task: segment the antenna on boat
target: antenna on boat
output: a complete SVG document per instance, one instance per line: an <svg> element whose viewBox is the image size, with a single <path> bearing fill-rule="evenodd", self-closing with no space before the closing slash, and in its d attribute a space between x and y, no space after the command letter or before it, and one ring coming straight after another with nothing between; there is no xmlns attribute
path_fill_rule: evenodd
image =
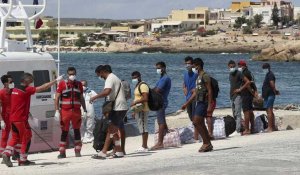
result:
<svg viewBox="0 0 300 175"><path fill-rule="evenodd" d="M61 3L60 5L60 0L58 0L58 26L57 24L58 30L58 36L57 40L58 58L57 63L58 69L57 67L58 71L58 75L60 75L60 27L61 23L60 16L60 9Z"/></svg>

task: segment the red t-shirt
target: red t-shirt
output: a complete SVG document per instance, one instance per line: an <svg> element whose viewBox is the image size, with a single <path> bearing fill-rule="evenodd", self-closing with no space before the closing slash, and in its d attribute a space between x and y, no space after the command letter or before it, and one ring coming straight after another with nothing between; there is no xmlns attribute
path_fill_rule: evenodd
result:
<svg viewBox="0 0 300 175"><path fill-rule="evenodd" d="M31 95L34 95L36 92L36 88L34 87L29 86L22 89L14 88L12 92L11 99L11 110L10 121L13 122L19 122L28 121L29 114L30 110L30 107Z"/></svg>
<svg viewBox="0 0 300 175"><path fill-rule="evenodd" d="M3 117L7 116L10 112L11 106L11 93L10 89L8 92L6 88L4 88L0 90L0 97L2 108L2 117Z"/></svg>
<svg viewBox="0 0 300 175"><path fill-rule="evenodd" d="M66 82L64 81L60 81L60 82L57 89L57 93L60 93L61 95L62 91L66 90ZM79 85L79 89L82 94L83 92L83 88L82 83L77 81L77 82ZM67 81L67 85L68 84L70 88L74 87L74 82L71 81Z"/></svg>

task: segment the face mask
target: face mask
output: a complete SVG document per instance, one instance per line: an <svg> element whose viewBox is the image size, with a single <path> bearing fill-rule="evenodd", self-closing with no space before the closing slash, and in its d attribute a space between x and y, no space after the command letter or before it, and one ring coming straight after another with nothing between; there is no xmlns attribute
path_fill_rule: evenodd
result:
<svg viewBox="0 0 300 175"><path fill-rule="evenodd" d="M75 75L71 75L70 77L69 75L69 80L73 81L77 78L76 77Z"/></svg>
<svg viewBox="0 0 300 175"><path fill-rule="evenodd" d="M231 68L229 69L230 73L234 73L236 70L236 68Z"/></svg>
<svg viewBox="0 0 300 175"><path fill-rule="evenodd" d="M241 72L243 71L243 68L238 68L238 71Z"/></svg>
<svg viewBox="0 0 300 175"><path fill-rule="evenodd" d="M9 85L9 89L13 89L15 87L14 83L10 83Z"/></svg>
<svg viewBox="0 0 300 175"><path fill-rule="evenodd" d="M83 86L83 87L84 92L87 88L86 86Z"/></svg>
<svg viewBox="0 0 300 175"><path fill-rule="evenodd" d="M100 79L98 80L105 81L104 79L99 76L98 78Z"/></svg>
<svg viewBox="0 0 300 175"><path fill-rule="evenodd" d="M162 69L157 69L157 74L160 75L162 74Z"/></svg>
<svg viewBox="0 0 300 175"><path fill-rule="evenodd" d="M263 69L263 73L266 74L270 71L267 69Z"/></svg>
<svg viewBox="0 0 300 175"><path fill-rule="evenodd" d="M198 73L197 69L196 68L192 68L192 70L194 73Z"/></svg>
<svg viewBox="0 0 300 175"><path fill-rule="evenodd" d="M135 86L138 82L138 79L132 79L132 82Z"/></svg>

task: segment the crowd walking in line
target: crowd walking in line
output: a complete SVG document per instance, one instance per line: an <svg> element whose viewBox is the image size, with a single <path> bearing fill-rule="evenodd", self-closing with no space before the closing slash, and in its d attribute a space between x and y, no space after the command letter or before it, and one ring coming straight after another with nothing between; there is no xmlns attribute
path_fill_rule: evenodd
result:
<svg viewBox="0 0 300 175"><path fill-rule="evenodd" d="M104 99L102 110L103 119L107 121L107 129L103 138L103 143L98 153L92 156L93 159L121 158L126 155L125 147L126 135L124 121L131 112L131 116L135 121L142 138L141 146L137 148L136 152L147 152L151 150L164 149L164 137L169 131L166 118L166 110L169 104L168 97L173 83L167 72L167 66L165 62L158 62L155 64L158 77L156 85L152 89L147 82L147 77L143 77L140 72L134 71L129 75L131 83L122 80L115 75L110 65L100 65L96 67L95 74L104 85L103 91L97 93L88 87L88 80L76 80L77 70L71 66L67 70L67 80L60 76L54 80L38 87L31 86L34 80L32 74L24 73L20 78L20 87L14 87L14 81L10 75L2 75L1 80L4 88L0 90L1 123L2 135L0 149L0 155L3 159L2 163L9 167L13 166L11 159L17 160L20 167L35 164L27 158L32 136L31 129L28 121L31 116L30 111L30 97L36 93L43 91L57 83L57 88L54 103L55 112L54 119L61 124L61 132L58 159L63 159L67 157L66 152L68 145L68 138L70 129L74 130L74 147L75 157L81 157L81 150L83 144L99 141L94 137L95 121L95 115L94 102L99 99ZM202 139L202 145L197 152L208 152L213 151L212 141L214 137L213 113L216 107L219 90L217 81L205 69L205 62L200 58L193 58L189 56L183 60L186 70L183 76L183 94L186 100L181 109L186 110L189 118L194 127L194 133L193 138L194 142ZM255 133L254 126L253 100L259 98L258 90L256 85L254 76L248 68L246 61L242 60L236 62L230 59L228 66L230 90L229 97L231 101L232 113L236 123L236 132L244 136ZM276 79L270 64L265 63L261 66L266 76L262 87L262 95L269 125L266 131L271 132L276 130L273 107L276 96L280 94L275 85ZM149 132L148 119L150 110L156 112L158 128L158 139L154 146L149 147L148 142ZM127 105L131 97L130 83L133 91L133 100ZM109 153L112 144L114 149ZM244 115L243 120L242 111Z"/></svg>

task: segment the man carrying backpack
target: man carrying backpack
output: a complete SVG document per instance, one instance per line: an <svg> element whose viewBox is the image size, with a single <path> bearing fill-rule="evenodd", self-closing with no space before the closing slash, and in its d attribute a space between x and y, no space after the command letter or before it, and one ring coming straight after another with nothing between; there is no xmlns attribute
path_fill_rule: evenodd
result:
<svg viewBox="0 0 300 175"><path fill-rule="evenodd" d="M136 152L146 152L148 151L148 147L147 143L148 139L148 116L149 112L148 99L150 89L149 88L147 84L143 82L141 76L140 72L136 71L132 73L132 83L135 87L134 92L134 100L131 104L131 108L133 109L133 118L135 118L140 132L142 135L142 147L136 150Z"/></svg>
<svg viewBox="0 0 300 175"><path fill-rule="evenodd" d="M193 119L193 124L200 134L203 141L203 145L202 146L199 150L199 152L209 152L213 150L213 147L211 143L211 139L209 135L208 131L205 125L205 120L204 120L207 115L208 112L212 112L213 110L212 102L213 100L213 95L212 90L211 79L208 74L207 75L203 69L204 65L202 59L198 58L196 58L193 63L194 65L193 71L198 73L198 77L196 81L196 87L193 91L193 93L191 97L182 107L183 110L191 103L196 99L196 106Z"/></svg>
<svg viewBox="0 0 300 175"><path fill-rule="evenodd" d="M156 150L164 148L163 142L164 138L165 132L167 132L168 128L166 121L166 114L165 112L168 105L168 97L171 87L171 80L167 74L166 71L166 64L163 62L160 62L156 63L156 72L160 77L159 81L157 82L155 88L153 89L163 97L164 103L163 108L157 111L157 120L159 129L158 138L158 143L154 144L156 145L152 147L151 150Z"/></svg>
<svg viewBox="0 0 300 175"><path fill-rule="evenodd" d="M245 61L244 60L240 60L238 64L239 68L237 69L242 73L243 81L242 86L234 91L235 94L241 94L242 100L242 108L244 113L245 121L245 127L244 125L245 130L243 131L242 135L248 135L255 132L254 123L253 103L253 100L254 96L257 96L257 90L256 86L254 82L254 78L252 74L249 70ZM251 131L250 128L249 123L250 125L251 123Z"/></svg>

